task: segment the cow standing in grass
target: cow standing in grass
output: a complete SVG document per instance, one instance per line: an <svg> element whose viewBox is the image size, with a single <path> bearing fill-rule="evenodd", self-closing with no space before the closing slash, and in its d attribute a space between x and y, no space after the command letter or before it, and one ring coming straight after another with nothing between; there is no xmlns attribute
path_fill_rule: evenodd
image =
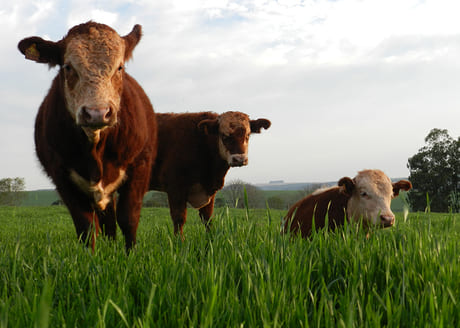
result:
<svg viewBox="0 0 460 328"><path fill-rule="evenodd" d="M328 228L332 230L344 224L346 220L362 220L364 227L374 226L389 227L394 224L395 217L390 208L392 198L398 196L400 190L408 190L412 187L409 181L403 180L393 183L381 170L363 170L354 178L344 177L338 182L338 186L317 191L299 201L290 208L284 220L284 233L289 230L293 233L300 232L303 238L310 236L314 224L315 228L323 228L326 224L326 216L328 221Z"/></svg>
<svg viewBox="0 0 460 328"><path fill-rule="evenodd" d="M168 196L170 211L175 233L181 233L186 220L187 202L198 209L202 221L208 229L213 211L216 192L223 187L225 175L230 167L248 165L248 141L251 133L260 133L262 128L267 129L271 126L270 120L264 119L250 120L247 114L239 112L226 112L219 115L212 112L174 114L170 113L157 113L159 146L157 159L152 169L150 189L166 192Z"/></svg>
<svg viewBox="0 0 460 328"><path fill-rule="evenodd" d="M134 245L143 197L148 188L151 169L156 153L157 146L156 123L153 107L143 90L135 80L125 72L125 62L131 58L134 49L141 37L141 27L137 24L128 35L121 37L109 26L91 22L72 27L64 38L57 42L47 41L39 37L30 37L22 40L18 46L27 59L47 64L51 67L59 66L59 71L39 109L35 125L35 142L37 155L46 172L50 176L72 217L79 238L94 247L94 238L101 230L110 237L115 238L117 221L123 233L128 251ZM119 195L117 204L115 200L115 191Z"/></svg>

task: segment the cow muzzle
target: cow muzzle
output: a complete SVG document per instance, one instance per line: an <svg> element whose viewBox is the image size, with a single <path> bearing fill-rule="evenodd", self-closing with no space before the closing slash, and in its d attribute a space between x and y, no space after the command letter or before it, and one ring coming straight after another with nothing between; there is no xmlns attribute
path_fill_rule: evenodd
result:
<svg viewBox="0 0 460 328"><path fill-rule="evenodd" d="M247 155L243 154L231 154L229 160L229 165L232 167L237 167L244 166L248 164L248 159Z"/></svg>
<svg viewBox="0 0 460 328"><path fill-rule="evenodd" d="M83 105L78 112L77 117L77 124L82 126L87 127L94 129L99 129L104 127L109 126L114 124L116 120L116 115L114 115L114 111L111 107L103 108L89 108Z"/></svg>
<svg viewBox="0 0 460 328"><path fill-rule="evenodd" d="M380 215L381 224L384 228L393 226L394 222L395 222L395 217L392 215Z"/></svg>

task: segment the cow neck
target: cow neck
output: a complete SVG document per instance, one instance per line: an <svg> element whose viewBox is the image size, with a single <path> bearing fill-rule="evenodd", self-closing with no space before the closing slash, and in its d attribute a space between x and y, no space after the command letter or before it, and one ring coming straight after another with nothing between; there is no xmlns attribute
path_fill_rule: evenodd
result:
<svg viewBox="0 0 460 328"><path fill-rule="evenodd" d="M217 156L213 162L213 164L211 170L212 171L211 175L213 178L213 180L211 188L213 192L215 192L223 187L225 181L225 177L230 167L227 161L223 159L219 156Z"/></svg>
<svg viewBox="0 0 460 328"><path fill-rule="evenodd" d="M93 141L90 144L90 156L93 162L91 166L90 173L90 177L89 177L91 181L98 181L102 179L103 175L103 161L106 144L107 135L101 131L98 139Z"/></svg>
<svg viewBox="0 0 460 328"><path fill-rule="evenodd" d="M223 187L225 175L230 167L226 160L222 159L219 154L218 141L217 136L205 136L202 142L204 146L201 149L199 157L200 158L199 162L201 166L199 180L197 182L203 185L208 193L212 194Z"/></svg>

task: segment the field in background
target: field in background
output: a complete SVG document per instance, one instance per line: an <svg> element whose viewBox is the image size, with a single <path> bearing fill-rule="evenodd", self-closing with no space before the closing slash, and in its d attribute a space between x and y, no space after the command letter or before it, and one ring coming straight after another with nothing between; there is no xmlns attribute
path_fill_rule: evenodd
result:
<svg viewBox="0 0 460 328"><path fill-rule="evenodd" d="M368 240L363 232L349 226L334 233L317 233L309 240L279 235L279 221L286 211L216 209L213 232L207 235L194 210L190 210L183 241L173 235L167 208L143 208L138 234L138 244L134 252L126 256L120 232L116 243L99 238L94 255L77 242L72 222L66 209L61 206L47 207L0 207L0 327L87 327L260 327L323 327L381 327L460 326L460 258L459 254L460 215L442 214L409 214L406 220L398 214L396 226L390 229L374 231Z"/></svg>
<svg viewBox="0 0 460 328"><path fill-rule="evenodd" d="M26 196L21 203L21 206L49 206L60 200L59 196L55 190L37 190L35 191L27 191ZM270 197L277 196L282 199L287 205L291 205L300 199L304 197L304 192L296 190L261 190L266 200L270 199ZM392 200L391 209L396 212L402 212L404 207L403 198L400 196ZM153 193L160 193L150 191L145 195L144 200L146 206ZM166 194L165 193L162 198L165 206L167 202ZM401 196L405 194L405 192L401 192ZM217 197L219 199L219 192Z"/></svg>

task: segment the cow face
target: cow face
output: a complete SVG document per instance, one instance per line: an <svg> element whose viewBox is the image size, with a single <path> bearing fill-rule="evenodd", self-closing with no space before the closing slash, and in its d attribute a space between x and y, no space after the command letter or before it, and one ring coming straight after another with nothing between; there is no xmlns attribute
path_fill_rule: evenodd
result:
<svg viewBox="0 0 460 328"><path fill-rule="evenodd" d="M124 64L131 56L133 50L141 38L141 27L137 24L129 35L121 38L115 31L106 25L89 22L74 27L70 30L65 38L57 42L46 41L38 37L33 37L22 40L18 46L26 58L41 63L47 63L51 66L59 65L63 91L67 109L77 126L81 126L90 139L94 140L102 129L117 124L120 107L124 74Z"/></svg>
<svg viewBox="0 0 460 328"><path fill-rule="evenodd" d="M250 133L260 133L261 128L268 129L272 125L270 121L266 119L250 120L247 114L239 112L225 112L217 117L216 119L209 119L201 121L198 126L204 133L217 135L218 141L219 153L222 159L226 161L230 167L239 166L243 166L248 164L248 144Z"/></svg>
<svg viewBox="0 0 460 328"><path fill-rule="evenodd" d="M394 223L395 217L390 208L391 203L391 199L399 194L399 190L408 190L412 187L410 182L406 180L401 180L393 184L390 179L380 170L367 170L359 172L353 180L347 177L343 178L339 181L339 186L342 186L343 192L351 196L347 205L347 217L356 220L362 219L365 226L374 225L382 227L391 227Z"/></svg>

